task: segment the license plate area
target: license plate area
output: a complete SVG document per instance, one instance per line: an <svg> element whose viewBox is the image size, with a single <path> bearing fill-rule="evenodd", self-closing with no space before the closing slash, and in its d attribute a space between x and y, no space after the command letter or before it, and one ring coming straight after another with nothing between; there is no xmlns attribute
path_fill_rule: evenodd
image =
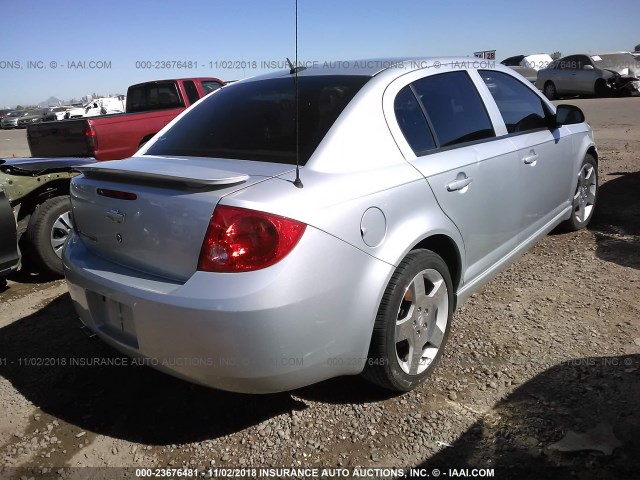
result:
<svg viewBox="0 0 640 480"><path fill-rule="evenodd" d="M132 307L109 298L103 295L91 292L88 295L89 304L93 319L97 328L110 337L125 345L138 349L138 344Z"/></svg>

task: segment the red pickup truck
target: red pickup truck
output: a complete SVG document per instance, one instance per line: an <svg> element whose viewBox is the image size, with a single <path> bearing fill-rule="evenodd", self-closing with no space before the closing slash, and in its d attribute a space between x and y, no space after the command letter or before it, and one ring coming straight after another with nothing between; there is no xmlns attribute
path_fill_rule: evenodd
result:
<svg viewBox="0 0 640 480"><path fill-rule="evenodd" d="M114 160L130 157L146 142L185 109L202 97L224 85L221 80L214 78L191 78L185 79L155 81L132 85L127 91L126 113L60 121L32 124L27 127L28 143L33 157L93 157L99 160Z"/></svg>

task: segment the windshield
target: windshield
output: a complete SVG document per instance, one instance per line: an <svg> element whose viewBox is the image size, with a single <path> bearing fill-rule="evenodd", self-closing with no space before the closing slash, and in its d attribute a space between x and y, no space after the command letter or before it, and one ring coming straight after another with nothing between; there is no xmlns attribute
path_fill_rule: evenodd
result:
<svg viewBox="0 0 640 480"><path fill-rule="evenodd" d="M597 67L603 69L608 69L618 71L628 68L638 68L638 63L632 54L624 53L620 53L618 54L611 54L595 55L591 57Z"/></svg>
<svg viewBox="0 0 640 480"><path fill-rule="evenodd" d="M370 77L362 76L311 76L298 78L299 130L296 136L296 95L295 80L293 76L245 82L230 85L211 95L188 113L150 147L146 154L151 155L211 157L252 160L291 164L296 164L296 139L299 145L299 162L303 166L345 107Z"/></svg>
<svg viewBox="0 0 640 480"><path fill-rule="evenodd" d="M17 117L22 116L27 114L27 112L25 111L14 111L7 114L8 117Z"/></svg>

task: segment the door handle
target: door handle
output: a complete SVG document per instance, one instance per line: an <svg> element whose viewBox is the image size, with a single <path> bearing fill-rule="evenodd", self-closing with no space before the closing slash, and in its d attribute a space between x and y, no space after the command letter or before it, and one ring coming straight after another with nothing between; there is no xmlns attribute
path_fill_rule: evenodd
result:
<svg viewBox="0 0 640 480"><path fill-rule="evenodd" d="M472 181L472 177L467 177L462 179L456 180L451 182L446 185L447 191L452 192L461 190L468 186Z"/></svg>
<svg viewBox="0 0 640 480"><path fill-rule="evenodd" d="M535 152L531 151L529 156L524 157L523 160L524 164L531 165L535 164L538 158L538 156Z"/></svg>

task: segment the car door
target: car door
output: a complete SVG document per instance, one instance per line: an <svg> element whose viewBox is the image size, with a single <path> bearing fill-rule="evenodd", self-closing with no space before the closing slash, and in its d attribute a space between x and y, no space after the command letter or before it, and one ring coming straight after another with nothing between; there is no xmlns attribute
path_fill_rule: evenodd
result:
<svg viewBox="0 0 640 480"><path fill-rule="evenodd" d="M581 94L593 94L595 90L595 83L600 74L599 70L596 70L595 66L591 60L586 55L575 55L577 68L572 74L574 80L575 92Z"/></svg>
<svg viewBox="0 0 640 480"><path fill-rule="evenodd" d="M464 241L466 263L463 280L466 284L488 269L512 250L516 243L519 226L517 164L512 145L508 139L496 139L494 129L482 99L467 71L457 69L419 78L404 87L396 96L395 111L401 129L414 154L408 158L427 180L441 208L457 227Z"/></svg>
<svg viewBox="0 0 640 480"><path fill-rule="evenodd" d="M527 85L507 73L493 70L480 70L478 73L487 86L504 122L508 136L514 148L518 164L518 194L522 203L520 231L520 242L528 241L532 236L536 236L566 208L569 200L567 194L572 177L572 153L573 147L571 138L564 135L566 129L549 129L551 110L538 93Z"/></svg>
<svg viewBox="0 0 640 480"><path fill-rule="evenodd" d="M3 232L0 236L0 276L4 275L11 271L18 263L19 259L19 255L17 245L17 235L15 219L11 206L1 186L0 187L0 232Z"/></svg>

